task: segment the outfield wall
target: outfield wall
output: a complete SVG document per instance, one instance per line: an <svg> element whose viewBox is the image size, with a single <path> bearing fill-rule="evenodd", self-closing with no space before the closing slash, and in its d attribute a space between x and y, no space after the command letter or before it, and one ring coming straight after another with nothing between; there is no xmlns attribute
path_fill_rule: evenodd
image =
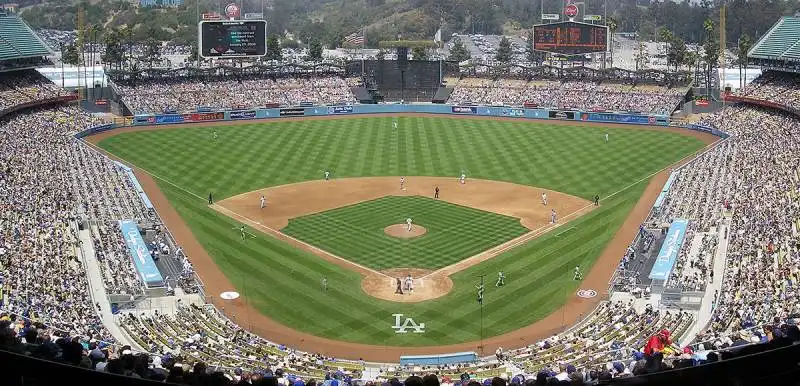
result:
<svg viewBox="0 0 800 386"><path fill-rule="evenodd" d="M631 114L608 112L585 112L577 110L561 110L518 108L499 106L470 106L427 104L380 104L376 105L352 105L301 107L267 108L174 114L157 114L137 115L127 120L126 125L149 125L204 122L211 121L227 121L294 117L339 116L360 114L397 113L417 113L520 118L537 119L549 119L573 121L634 124L667 126L669 122L668 117L664 115Z"/></svg>

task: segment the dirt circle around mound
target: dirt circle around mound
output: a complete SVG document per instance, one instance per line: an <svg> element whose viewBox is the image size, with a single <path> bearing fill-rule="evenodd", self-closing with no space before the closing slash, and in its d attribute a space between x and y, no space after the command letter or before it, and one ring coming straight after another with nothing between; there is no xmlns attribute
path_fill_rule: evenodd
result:
<svg viewBox="0 0 800 386"><path fill-rule="evenodd" d="M449 293L453 287L453 281L445 274L424 269L412 268L395 268L382 271L378 274L366 274L361 283L361 288L367 294L378 299L403 303L415 303L439 298ZM413 290L407 290L406 281L408 276L412 277L413 285ZM397 279L401 280L402 294L397 291Z"/></svg>
<svg viewBox="0 0 800 386"><path fill-rule="evenodd" d="M417 225L413 225L409 231L407 224L394 224L384 228L384 233L389 236L404 239L410 239L419 237L427 233L427 229L421 226Z"/></svg>

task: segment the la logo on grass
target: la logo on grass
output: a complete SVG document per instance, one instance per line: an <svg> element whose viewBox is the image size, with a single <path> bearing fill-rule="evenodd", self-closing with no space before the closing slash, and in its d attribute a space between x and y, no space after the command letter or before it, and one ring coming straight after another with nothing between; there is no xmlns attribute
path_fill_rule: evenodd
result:
<svg viewBox="0 0 800 386"><path fill-rule="evenodd" d="M413 329L412 333L424 333L425 327L425 323L421 323L417 324L412 318L405 318L405 319L401 326L401 320L405 314L393 314L395 319L395 323L392 327L397 334L402 334L407 333L407 329Z"/></svg>

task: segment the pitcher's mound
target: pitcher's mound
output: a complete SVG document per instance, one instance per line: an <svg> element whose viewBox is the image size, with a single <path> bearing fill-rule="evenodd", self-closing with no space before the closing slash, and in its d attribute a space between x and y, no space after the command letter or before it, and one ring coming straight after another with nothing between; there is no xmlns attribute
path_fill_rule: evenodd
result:
<svg viewBox="0 0 800 386"><path fill-rule="evenodd" d="M388 235L394 237L407 239L412 238L418 237L423 235L428 231L424 227L417 225L412 225L412 229L409 231L407 228L407 224L395 224L384 228L384 232Z"/></svg>

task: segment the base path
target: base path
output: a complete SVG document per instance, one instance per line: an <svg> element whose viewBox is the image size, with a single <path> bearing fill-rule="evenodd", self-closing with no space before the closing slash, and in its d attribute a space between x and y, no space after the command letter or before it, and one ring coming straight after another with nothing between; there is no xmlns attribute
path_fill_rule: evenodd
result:
<svg viewBox="0 0 800 386"><path fill-rule="evenodd" d="M137 178L170 232L191 259L196 271L203 281L210 301L227 316L238 322L242 327L271 341L304 351L340 358L381 362L397 362L401 355L441 354L468 351L480 352L481 342L477 341L457 344L426 347L405 347L373 345L345 342L311 335L280 324L261 314L242 297L232 300L223 300L219 296L222 292L235 290L232 283L222 272L205 249L197 240L183 219L171 205L150 174L132 165L127 165L133 167ZM580 287L584 289L594 289L599 292L599 296L589 299L573 296L560 309L530 325L508 333L482 340L484 352L491 353L498 347L515 348L531 344L557 333L574 324L578 318L591 312L606 296L605 290L611 277L628 245L635 238L639 226L645 219L670 174L668 167L652 177L641 198L585 277ZM545 122L549 125L620 127L637 130L669 131L697 138L709 145L719 139L713 135L677 128L653 127L553 120ZM97 134L85 139L90 144L96 144L103 139L125 132L206 126L252 124L258 121L241 121L237 122L210 122L202 124L122 128ZM366 118L378 116L423 116L440 118L488 120L497 119L522 121L514 118L468 117L455 117L425 114L384 114L380 115L329 117L309 119L341 119ZM249 324L237 316L248 315ZM280 124L279 120L273 119L274 124ZM687 159L672 166L685 163ZM108 153L112 159L119 159Z"/></svg>

